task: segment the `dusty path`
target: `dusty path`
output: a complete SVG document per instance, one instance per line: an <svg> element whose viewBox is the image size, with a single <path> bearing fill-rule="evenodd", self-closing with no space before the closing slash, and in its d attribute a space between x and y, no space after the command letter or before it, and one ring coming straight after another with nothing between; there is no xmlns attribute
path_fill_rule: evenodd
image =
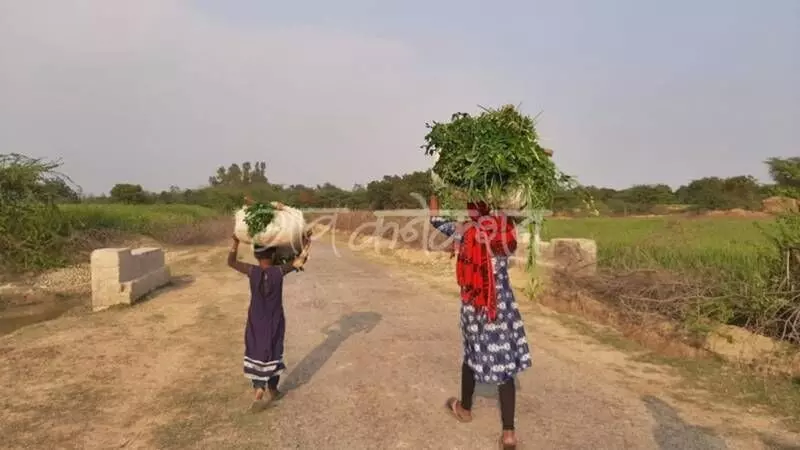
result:
<svg viewBox="0 0 800 450"><path fill-rule="evenodd" d="M0 338L0 428L4 448L153 448L388 449L395 448L496 449L500 417L491 390L482 389L476 402L475 421L468 425L455 423L443 410L443 401L458 390L460 359L457 302L451 294L418 278L418 272L389 267L346 252L337 257L329 247L318 245L305 273L292 275L285 288L288 327L286 355L289 371L281 382L288 395L270 410L254 415L247 412L251 391L241 372L242 336L248 298L246 279L223 266L224 248L205 251L183 263L179 285L136 307L81 317L68 317L28 327ZM766 422L727 420L738 415L737 411L679 413L655 386L648 390L648 376L661 379L669 375L630 364L542 316L529 312L525 317L534 350L534 367L520 377L517 404L519 433L529 449L703 449L768 448L750 426ZM695 426L702 414L710 414L703 424L712 430Z"/></svg>

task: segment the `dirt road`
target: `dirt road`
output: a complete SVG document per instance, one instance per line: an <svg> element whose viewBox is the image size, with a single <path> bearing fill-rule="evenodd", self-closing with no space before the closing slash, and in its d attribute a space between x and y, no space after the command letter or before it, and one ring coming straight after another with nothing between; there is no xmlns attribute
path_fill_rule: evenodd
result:
<svg viewBox="0 0 800 450"><path fill-rule="evenodd" d="M460 353L457 300L452 293L452 278L384 264L340 249L337 257L329 246L317 245L305 273L290 275L284 290L288 325L286 348L289 371L281 381L287 396L271 409L255 415L248 412L251 390L241 371L242 343L248 296L246 279L224 266L225 248L197 250L174 270L180 275L177 285L132 308L79 317L66 317L24 328L0 338L0 427L4 448L115 448L426 449L495 449L500 425L495 393L490 388L479 391L473 424L458 424L443 411L444 399L458 392ZM628 361L625 355L572 332L547 315L523 310L534 353L534 367L520 377L517 404L519 434L527 449L729 449L792 448L766 446L758 428L767 429L773 425L768 419L721 407L679 406L662 388L672 377L664 368Z"/></svg>

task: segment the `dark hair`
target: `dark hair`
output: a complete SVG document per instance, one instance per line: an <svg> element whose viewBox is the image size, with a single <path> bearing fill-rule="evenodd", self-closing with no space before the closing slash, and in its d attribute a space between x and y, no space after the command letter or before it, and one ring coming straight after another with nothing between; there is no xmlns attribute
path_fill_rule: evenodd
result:
<svg viewBox="0 0 800 450"><path fill-rule="evenodd" d="M254 250L254 255L256 259L260 261L263 260L268 260L273 263L276 253L276 248L272 247L262 248L256 247Z"/></svg>

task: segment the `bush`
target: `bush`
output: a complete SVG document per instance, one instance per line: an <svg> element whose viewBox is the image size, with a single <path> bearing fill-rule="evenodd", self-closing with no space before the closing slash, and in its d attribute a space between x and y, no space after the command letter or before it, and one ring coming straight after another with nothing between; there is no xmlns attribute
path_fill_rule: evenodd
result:
<svg viewBox="0 0 800 450"><path fill-rule="evenodd" d="M70 231L69 221L66 220L56 204L57 196L51 186L68 184L69 179L55 171L60 165L59 163L30 158L19 154L2 154L0 158L0 267L5 271L15 272L54 267L63 264L64 260L62 251Z"/></svg>

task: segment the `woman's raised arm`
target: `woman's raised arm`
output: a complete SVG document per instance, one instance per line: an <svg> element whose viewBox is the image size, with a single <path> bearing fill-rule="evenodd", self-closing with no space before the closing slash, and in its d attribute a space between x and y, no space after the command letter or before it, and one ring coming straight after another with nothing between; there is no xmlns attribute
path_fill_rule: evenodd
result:
<svg viewBox="0 0 800 450"><path fill-rule="evenodd" d="M430 223L439 232L449 237L456 233L456 224L454 221L448 220L440 216L440 212L438 199L435 195L431 195L429 202Z"/></svg>
<svg viewBox="0 0 800 450"><path fill-rule="evenodd" d="M251 265L238 261L237 257L238 253L239 240L235 235L231 238L233 242L227 258L227 265L237 271L243 274L248 275L250 272Z"/></svg>

